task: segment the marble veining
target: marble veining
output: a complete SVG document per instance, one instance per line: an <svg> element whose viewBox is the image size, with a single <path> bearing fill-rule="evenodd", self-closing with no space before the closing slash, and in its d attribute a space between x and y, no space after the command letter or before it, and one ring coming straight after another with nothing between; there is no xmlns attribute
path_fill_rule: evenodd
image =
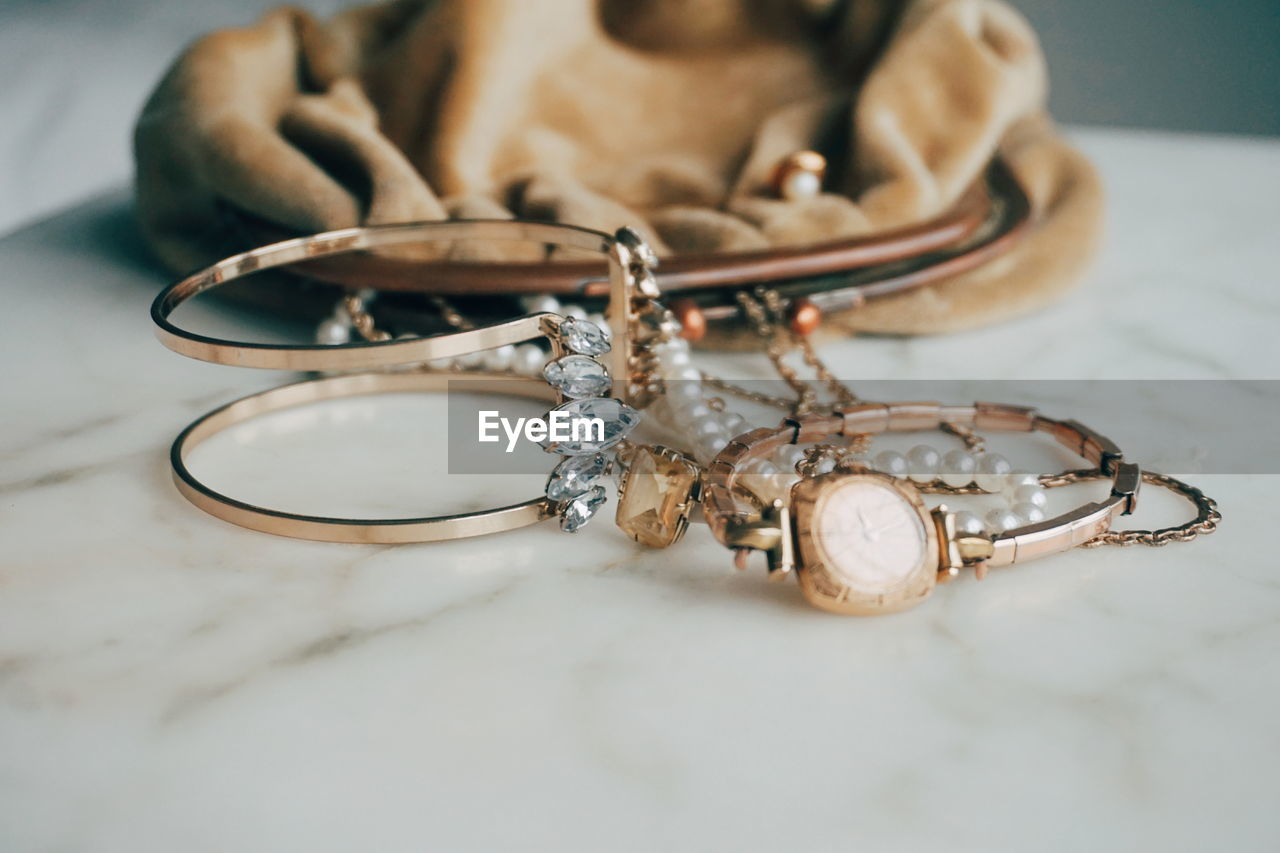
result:
<svg viewBox="0 0 1280 853"><path fill-rule="evenodd" d="M211 406L284 378L186 361L152 340L145 309L163 277L146 265L127 221L126 194L116 191L0 241L8 298L0 359L0 849L84 851L429 850L890 850L1273 849L1280 827L1271 794L1280 742L1276 649L1280 639L1280 584L1273 559L1274 477L1233 475L1197 479L1221 500L1227 523L1217 536L1190 546L1077 552L943 588L915 610L871 620L826 615L804 604L797 586L737 572L699 527L671 551L644 551L601 520L570 540L551 524L495 537L435 545L366 547L287 541L228 526L186 505L171 487L165 454L176 431ZM826 350L845 376L872 378L1277 378L1276 222L1280 220L1280 142L1090 132L1078 134L1112 189L1110 242L1091 281L1054 307L1019 323L941 338L852 340ZM441 482L427 445L390 459L379 438L348 460L331 449L359 436L362 420L334 418L321 436L260 435L292 450L273 467L225 442L202 461L222 480L300 503L345 491L372 510L412 508ZM374 492L345 488L360 457L403 474ZM1170 524L1183 510L1176 501L1151 492L1134 523ZM762 361L722 355L713 368L737 376L768 375ZM465 499L479 503L514 488L498 479L477 483ZM198 320L228 326L241 319L208 307Z"/></svg>

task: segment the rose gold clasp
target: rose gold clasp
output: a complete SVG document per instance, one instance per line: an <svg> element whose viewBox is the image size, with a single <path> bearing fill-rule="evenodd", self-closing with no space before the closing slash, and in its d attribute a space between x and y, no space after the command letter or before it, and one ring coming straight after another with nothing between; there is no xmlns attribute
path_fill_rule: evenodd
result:
<svg viewBox="0 0 1280 853"><path fill-rule="evenodd" d="M741 555L748 549L765 551L770 579L782 579L791 573L795 566L794 551L789 510L781 500L775 500L772 504L764 508L759 519L753 520L730 519L726 525L723 540L726 545ZM735 558L735 563L740 568L744 568L744 561Z"/></svg>

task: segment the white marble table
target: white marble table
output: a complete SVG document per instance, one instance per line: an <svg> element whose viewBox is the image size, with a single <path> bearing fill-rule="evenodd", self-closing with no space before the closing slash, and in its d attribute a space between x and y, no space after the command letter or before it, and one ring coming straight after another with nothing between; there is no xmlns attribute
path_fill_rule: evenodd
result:
<svg viewBox="0 0 1280 853"><path fill-rule="evenodd" d="M188 362L153 342L144 310L161 279L142 259L122 191L0 240L5 290L0 369L0 849L7 851L512 850L995 850L1275 850L1280 831L1275 785L1280 749L1280 582L1275 555L1274 477L1237 475L1200 478L1227 514L1220 534L1186 547L1079 552L943 589L922 607L890 618L837 618L806 608L796 588L737 573L701 530L669 553L643 552L602 522L567 543L551 526L454 544L374 548L285 541L228 526L187 506L168 483L167 442L195 414L279 377ZM1111 193L1110 244L1089 283L1060 305L1016 325L926 340L856 340L827 351L849 377L1277 378L1279 308L1280 142L1089 132L1078 137L1104 169ZM361 406L306 433L261 434L209 451L210 475L301 506L312 500L394 509L440 491L429 439L378 425ZM344 487L358 462L392 485L377 493ZM1171 522L1180 507L1155 498L1134 521ZM757 363L728 362L741 374L761 371Z"/></svg>

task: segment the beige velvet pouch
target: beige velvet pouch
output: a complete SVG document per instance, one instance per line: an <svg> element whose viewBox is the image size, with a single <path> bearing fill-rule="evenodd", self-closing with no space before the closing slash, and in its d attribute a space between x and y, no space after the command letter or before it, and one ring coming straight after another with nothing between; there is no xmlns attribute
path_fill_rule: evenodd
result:
<svg viewBox="0 0 1280 853"><path fill-rule="evenodd" d="M1035 225L1008 254L978 269L829 318L828 329L915 333L943 331L997 320L1038 307L1078 278L1095 245L1101 216L1101 191L1091 166L1059 138L1043 110L1047 76L1034 34L1022 17L997 0L402 0L343 12L325 23L293 8L273 12L251 27L210 34L181 55L148 101L136 129L137 201L144 232L162 260L179 273L245 247L232 222L243 213L296 233L395 221L517 216L560 221L607 230L632 224L664 254L738 251L867 235L928 220L949 209L999 151L1033 200ZM784 202L769 185L782 158L806 147L822 151L832 165L822 195ZM538 247L427 247L424 257L535 258Z"/></svg>

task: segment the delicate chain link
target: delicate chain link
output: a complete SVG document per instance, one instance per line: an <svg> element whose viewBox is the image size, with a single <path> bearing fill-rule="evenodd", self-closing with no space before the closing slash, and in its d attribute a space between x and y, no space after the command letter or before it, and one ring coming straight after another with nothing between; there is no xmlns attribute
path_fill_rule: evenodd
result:
<svg viewBox="0 0 1280 853"><path fill-rule="evenodd" d="M390 340L392 336L387 332L377 328L373 318L366 308L365 301L359 294L350 294L345 297L343 305L355 329L366 341L379 342Z"/></svg>
<svg viewBox="0 0 1280 853"><path fill-rule="evenodd" d="M968 451L976 453L985 453L985 439L970 428L959 424L948 422L943 422L937 427L940 431L960 439Z"/></svg>
<svg viewBox="0 0 1280 853"><path fill-rule="evenodd" d="M859 401L857 396L843 383L832 374L826 365L816 354L807 336L798 334L782 322L785 317L786 306L778 291L771 289L762 289L757 292L757 298L765 304L775 328L782 324L792 345L800 350L804 362L811 367L827 387L830 393L843 404L851 405Z"/></svg>
<svg viewBox="0 0 1280 853"><path fill-rule="evenodd" d="M1172 527L1155 530L1140 530L1108 531L1080 546L1090 548L1105 545L1129 546L1137 544L1159 547L1175 542L1189 542L1201 535L1214 533L1222 517L1215 500L1198 488L1169 475L1143 470L1142 482L1168 489L1184 497L1197 508L1197 515L1191 521ZM1107 475L1096 469L1083 469L1039 477L1041 484L1049 488L1103 478Z"/></svg>
<svg viewBox="0 0 1280 853"><path fill-rule="evenodd" d="M454 306L443 297L436 295L429 295L428 300L440 313L445 322L453 328L462 331L468 331L475 328L474 323L461 314Z"/></svg>
<svg viewBox="0 0 1280 853"><path fill-rule="evenodd" d="M767 341L766 354L780 376L792 389L798 398L790 404L791 411L798 415L810 413L816 403L816 394L811 386L799 377L798 372L785 363L783 359L789 348L782 346L782 336L777 325L776 318L762 300L745 291L739 291L735 296L744 313L755 328L757 335Z"/></svg>
<svg viewBox="0 0 1280 853"><path fill-rule="evenodd" d="M796 402L794 399L768 395L739 386L721 378L704 372L702 376L703 383L718 390L724 391L742 399L789 411L793 408Z"/></svg>

